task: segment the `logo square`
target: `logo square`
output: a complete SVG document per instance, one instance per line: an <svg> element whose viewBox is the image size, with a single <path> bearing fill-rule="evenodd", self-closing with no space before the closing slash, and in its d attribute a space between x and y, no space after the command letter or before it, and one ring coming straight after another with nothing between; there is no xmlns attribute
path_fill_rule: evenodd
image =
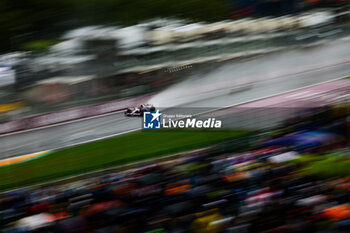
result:
<svg viewBox="0 0 350 233"><path fill-rule="evenodd" d="M160 129L161 127L161 112L160 114L158 109L156 112L143 112L143 128L146 129Z"/></svg>

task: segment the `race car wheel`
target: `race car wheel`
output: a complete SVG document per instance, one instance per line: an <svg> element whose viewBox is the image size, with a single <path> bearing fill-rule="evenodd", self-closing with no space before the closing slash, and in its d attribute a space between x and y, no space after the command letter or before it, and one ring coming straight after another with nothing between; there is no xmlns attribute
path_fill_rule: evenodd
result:
<svg viewBox="0 0 350 233"><path fill-rule="evenodd" d="M152 112L156 111L155 107L151 107L150 110Z"/></svg>

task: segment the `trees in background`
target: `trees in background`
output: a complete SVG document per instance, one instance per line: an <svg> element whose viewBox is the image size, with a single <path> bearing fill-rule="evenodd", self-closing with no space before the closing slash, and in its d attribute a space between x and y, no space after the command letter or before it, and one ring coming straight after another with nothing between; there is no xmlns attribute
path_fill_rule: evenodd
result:
<svg viewBox="0 0 350 233"><path fill-rule="evenodd" d="M177 18L186 19L192 21L206 21L210 22L224 20L234 16L236 11L242 16L241 9L248 8L248 12L266 15L290 14L296 11L297 3L306 2L310 0L187 0L183 1L175 0L0 0L0 51L6 51L19 49L23 49L23 44L34 40L47 41L50 39L56 39L64 31L70 29L88 25L114 24L123 25L130 25L154 18ZM326 3L331 6L333 2L337 5L344 3L348 0L317 0L316 4Z"/></svg>
<svg viewBox="0 0 350 233"><path fill-rule="evenodd" d="M65 30L82 26L89 25L107 24L130 25L146 20L154 18L167 17L174 17L183 18L195 21L214 21L226 19L229 17L230 6L226 0L217 0L213 1L201 0L188 0L184 1L172 0L87 0L28 0L24 1L20 0L0 0L0 51L7 51L21 49L25 48L22 45L34 40L41 40L54 39Z"/></svg>

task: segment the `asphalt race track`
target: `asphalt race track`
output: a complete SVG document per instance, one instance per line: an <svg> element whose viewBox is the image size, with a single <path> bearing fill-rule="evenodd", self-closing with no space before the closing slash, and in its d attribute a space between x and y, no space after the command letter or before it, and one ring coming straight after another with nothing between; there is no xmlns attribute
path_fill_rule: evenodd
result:
<svg viewBox="0 0 350 233"><path fill-rule="evenodd" d="M278 55L268 55L245 62L250 74L245 76L244 72L233 71L232 75L226 71L227 78L216 79L215 70L206 77L199 79L187 80L168 89L152 98L152 104L165 108L179 104L187 109L185 114L193 114L216 108L243 103L249 101L289 91L311 85L350 75L350 50L348 46L348 41L341 40L322 46L308 49L308 51L298 50L291 52L284 52ZM0 158L4 158L68 146L99 138L135 130L141 128L141 118L134 118L126 117L120 112L49 127L0 136ZM162 113L170 113L177 110L171 109L164 109ZM222 77L224 70L218 70L218 76ZM287 61L298 61L299 63L292 64ZM193 93L194 85L198 91ZM245 63L241 63L239 67L244 67ZM281 65L282 58L286 59ZM307 57L306 54L314 54ZM212 88L207 90L208 85ZM256 64L257 70L254 65L248 64ZM236 67L234 63L231 67Z"/></svg>

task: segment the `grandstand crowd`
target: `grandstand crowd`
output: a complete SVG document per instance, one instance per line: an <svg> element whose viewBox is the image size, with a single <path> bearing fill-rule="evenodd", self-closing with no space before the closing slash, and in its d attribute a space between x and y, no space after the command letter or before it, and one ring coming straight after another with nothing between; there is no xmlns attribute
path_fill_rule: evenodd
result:
<svg viewBox="0 0 350 233"><path fill-rule="evenodd" d="M217 145L184 155L177 159L117 173L112 173L63 185L54 185L38 188L25 188L0 194L0 202L1 232L7 233L32 232L56 232L127 233L140 232L149 233L162 232L183 233L187 232L210 233L263 232L267 233L306 232L350 232L350 177L346 167L342 168L343 164L349 164L348 134L349 124L346 115L323 110L314 114L307 113L307 117L299 117L289 121L284 127L267 138L256 140L250 145L234 150L233 147L241 142L234 141ZM335 171L336 175L328 175L326 166L325 172L320 168L320 173L308 173L301 161L311 154L319 158L330 155L337 156L339 164L339 172Z"/></svg>

